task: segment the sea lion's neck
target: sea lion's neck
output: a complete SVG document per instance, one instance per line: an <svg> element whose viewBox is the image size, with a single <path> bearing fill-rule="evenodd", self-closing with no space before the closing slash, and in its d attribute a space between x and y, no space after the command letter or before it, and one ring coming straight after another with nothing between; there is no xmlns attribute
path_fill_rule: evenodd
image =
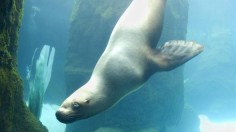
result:
<svg viewBox="0 0 236 132"><path fill-rule="evenodd" d="M122 90L118 90L118 88L115 88L115 86L108 82L104 79L100 77L92 76L89 81L85 84L86 89L93 92L94 96L91 98L96 98L96 100L106 105L104 109L106 109L112 106L118 102L124 95L124 91L123 93ZM118 91L113 91L116 90Z"/></svg>

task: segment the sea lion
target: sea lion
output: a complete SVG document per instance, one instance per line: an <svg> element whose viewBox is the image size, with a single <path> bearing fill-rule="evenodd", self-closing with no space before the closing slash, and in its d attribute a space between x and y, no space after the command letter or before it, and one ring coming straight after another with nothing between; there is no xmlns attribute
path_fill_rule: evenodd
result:
<svg viewBox="0 0 236 132"><path fill-rule="evenodd" d="M70 123L82 119L88 118L104 111L112 106L127 95L138 89L156 72L172 70L197 55L203 50L203 46L199 45L194 42L184 41L169 41L159 48L155 49L161 35L164 11L166 0L133 0L122 16L120 18L114 28L111 35L107 46L104 52L98 61L88 82L80 88L78 89L64 101L56 113L56 116L59 121L63 123Z"/></svg>

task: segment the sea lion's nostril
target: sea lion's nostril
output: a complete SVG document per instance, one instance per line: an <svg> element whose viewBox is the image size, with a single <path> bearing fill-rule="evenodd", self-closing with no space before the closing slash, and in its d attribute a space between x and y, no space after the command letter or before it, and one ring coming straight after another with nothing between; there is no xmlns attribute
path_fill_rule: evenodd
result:
<svg viewBox="0 0 236 132"><path fill-rule="evenodd" d="M59 119L61 114L60 113L58 110L55 114L56 118Z"/></svg>
<svg viewBox="0 0 236 132"><path fill-rule="evenodd" d="M69 119L68 120L64 114L63 116L63 113L59 111L58 110L55 114L56 117L58 121L60 121L62 123L66 123L66 124L71 122L73 121Z"/></svg>

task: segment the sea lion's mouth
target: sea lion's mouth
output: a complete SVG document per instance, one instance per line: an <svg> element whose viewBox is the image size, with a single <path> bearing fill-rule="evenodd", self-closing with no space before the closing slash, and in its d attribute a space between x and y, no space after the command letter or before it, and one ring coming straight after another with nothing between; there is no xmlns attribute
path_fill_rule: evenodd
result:
<svg viewBox="0 0 236 132"><path fill-rule="evenodd" d="M79 116L80 118L80 114L72 114L68 115L61 113L63 112L58 111L55 113L57 120L59 120L61 122L66 124L71 123L77 120L78 118Z"/></svg>

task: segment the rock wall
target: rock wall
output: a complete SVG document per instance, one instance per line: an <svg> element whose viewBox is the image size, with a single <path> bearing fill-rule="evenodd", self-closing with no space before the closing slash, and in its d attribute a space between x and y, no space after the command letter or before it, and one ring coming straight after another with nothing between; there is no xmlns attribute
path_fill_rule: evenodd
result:
<svg viewBox="0 0 236 132"><path fill-rule="evenodd" d="M177 125L180 120L184 104L183 85L183 66L173 71L166 73L160 73L156 74L147 82L143 88L125 98L114 107L103 113L91 118L77 122L67 126L67 132L75 132L82 129L85 132L92 132L119 131L136 132L143 131L147 132L166 131L166 127L170 126ZM73 11L69 40L69 46L66 59L65 68L65 73L66 83L68 87L67 94L69 95L88 80L95 65L98 59L102 53L106 45L112 30L116 22L127 7L131 1L123 0L118 1L114 0L85 0L87 1L77 0ZM159 45L164 43L166 41L174 39L184 39L187 31L188 4L187 0L169 0L166 9L164 29L162 35Z"/></svg>
<svg viewBox="0 0 236 132"><path fill-rule="evenodd" d="M18 43L17 45L18 39L18 34L19 28L21 23L22 13L23 0L2 0L0 6L0 131L3 132L46 132L47 130L29 111L23 101L23 89L22 82L18 74L16 60L17 51Z"/></svg>

